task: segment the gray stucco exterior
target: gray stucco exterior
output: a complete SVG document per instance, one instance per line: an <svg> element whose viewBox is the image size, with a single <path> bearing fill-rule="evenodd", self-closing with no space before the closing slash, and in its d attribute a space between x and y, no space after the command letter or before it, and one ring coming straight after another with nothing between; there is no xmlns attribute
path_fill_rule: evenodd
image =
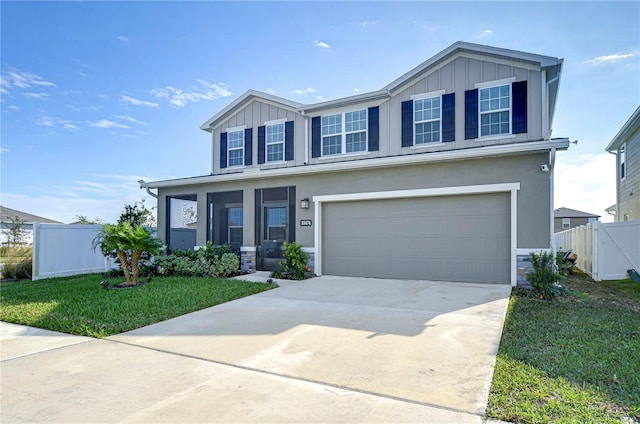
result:
<svg viewBox="0 0 640 424"><path fill-rule="evenodd" d="M511 284L523 280L525 259L531 251L552 249L553 167L556 151L568 149L568 140L549 138L562 59L466 43L456 43L379 91L312 105L302 105L270 95L250 90L203 124L201 128L211 133L212 174L207 176L143 183L144 187L158 189L158 235L166 241L169 227L168 199L177 198L194 200L197 209L196 244L203 245L209 240L226 240L228 225L218 232L219 221L213 224L214 208L242 208L242 264L247 270L259 265L265 220L265 204L260 198L280 187L288 193L281 206L287 210L289 220L288 239L300 242L312 256L310 264L322 273L323 250L323 212L330 202L346 200L354 202L350 213L358 210L358 202L362 201L362 215L367 216L366 199L392 198L384 203L390 213L397 211L403 196L412 197L416 208L421 204L419 199L434 196L444 200L451 195L469 196L498 192L505 209L501 213L508 228L504 258ZM327 155L318 154L316 149L317 129L312 122L321 117L360 110L367 111L367 149L356 153ZM519 99L509 98L509 133L493 136L469 136L469 123L475 119L469 108L469 93L482 87L519 84ZM426 97L443 98L446 94L450 113L446 119L451 141L406 145L405 104ZM259 138L259 129L275 121L288 123L288 136L292 136L293 155L288 161L258 163L257 158L264 154L264 139ZM245 154L245 166L227 166L225 154L227 131L243 131ZM525 130L515 131L516 101L519 113L524 113ZM212 199L233 198L237 200L214 206ZM310 207L304 210L300 205L301 199L310 199ZM439 128L444 132L445 119L440 117Z"/></svg>

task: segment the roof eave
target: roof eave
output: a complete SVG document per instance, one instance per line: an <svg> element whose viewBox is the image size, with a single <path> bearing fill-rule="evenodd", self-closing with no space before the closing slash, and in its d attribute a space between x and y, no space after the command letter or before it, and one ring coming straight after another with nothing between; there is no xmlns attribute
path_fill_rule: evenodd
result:
<svg viewBox="0 0 640 424"><path fill-rule="evenodd" d="M614 137L607 147L605 149L606 151L611 152L617 151L627 140L633 132L637 131L640 127L640 106L639 106Z"/></svg>

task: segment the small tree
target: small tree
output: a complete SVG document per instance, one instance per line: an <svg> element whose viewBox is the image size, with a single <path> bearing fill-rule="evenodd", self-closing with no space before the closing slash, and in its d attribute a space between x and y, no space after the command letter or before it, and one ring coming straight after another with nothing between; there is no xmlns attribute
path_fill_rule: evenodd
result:
<svg viewBox="0 0 640 424"><path fill-rule="evenodd" d="M15 217L7 217L9 222L6 229L3 230L3 234L7 237L7 244L14 247L24 243L28 232L24 228L25 221L16 215Z"/></svg>
<svg viewBox="0 0 640 424"><path fill-rule="evenodd" d="M144 198L143 200L134 202L134 205L125 205L124 210L120 216L118 221L119 223L128 222L133 226L147 226L151 227L156 225L156 220L152 210L148 209L144 204Z"/></svg>
<svg viewBox="0 0 640 424"><path fill-rule="evenodd" d="M94 224L102 224L105 222L101 218L97 217L93 220L87 219L89 218L85 215L75 215L74 220L75 220L77 224L87 225Z"/></svg>
<svg viewBox="0 0 640 424"><path fill-rule="evenodd" d="M162 246L162 241L152 235L151 231L144 227L140 226L133 226L128 222L122 222L115 225L104 225L102 230L97 234L93 241L93 249L100 247L102 253L106 256L117 256L119 260L124 273L127 285L137 285L139 277L139 262L143 252L151 255L158 254Z"/></svg>

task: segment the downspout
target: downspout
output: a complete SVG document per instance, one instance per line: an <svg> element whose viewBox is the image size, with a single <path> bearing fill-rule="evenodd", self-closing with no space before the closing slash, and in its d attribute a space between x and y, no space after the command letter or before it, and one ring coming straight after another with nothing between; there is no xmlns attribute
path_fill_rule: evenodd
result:
<svg viewBox="0 0 640 424"><path fill-rule="evenodd" d="M308 117L302 109L301 113L305 121L304 130L304 152L305 156L304 163L306 166L309 162L309 155L308 134Z"/></svg>
<svg viewBox="0 0 640 424"><path fill-rule="evenodd" d="M556 153L556 149L555 147L550 150L549 155L549 164L550 192L550 203L551 207L550 222L550 247L552 250L555 258L556 251L554 229L554 178Z"/></svg>
<svg viewBox="0 0 640 424"><path fill-rule="evenodd" d="M149 195L152 197L157 199L158 198L158 194L151 192L150 188L147 186L145 181L143 180L138 180L138 182L140 185L140 189L145 188L148 195Z"/></svg>
<svg viewBox="0 0 640 424"><path fill-rule="evenodd" d="M607 152L615 156L616 156L616 209L615 215L609 212L607 212L611 215L615 217L614 222L620 222L619 213L619 184L620 178L618 172L619 174L620 167L618 161L619 148L618 151L614 152L607 150Z"/></svg>

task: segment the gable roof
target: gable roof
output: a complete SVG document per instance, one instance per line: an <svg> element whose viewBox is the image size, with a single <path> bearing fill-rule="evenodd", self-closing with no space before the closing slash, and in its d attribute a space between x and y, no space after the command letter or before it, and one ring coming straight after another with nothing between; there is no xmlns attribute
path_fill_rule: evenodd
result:
<svg viewBox="0 0 640 424"><path fill-rule="evenodd" d="M304 105L303 104L283 98L274 95L251 89L248 90L239 97L201 125L200 129L210 132L219 122L237 107L252 98L256 98L279 104L295 111Z"/></svg>
<svg viewBox="0 0 640 424"><path fill-rule="evenodd" d="M60 222L39 216L32 214L20 211L0 205L0 222L5 223L10 222L10 219L17 217L25 223L31 224L35 222L48 223L60 223Z"/></svg>
<svg viewBox="0 0 640 424"><path fill-rule="evenodd" d="M606 151L611 152L617 151L630 137L633 133L640 129L640 106L639 106L615 136L609 144L605 149Z"/></svg>
<svg viewBox="0 0 640 424"><path fill-rule="evenodd" d="M598 218L601 216L594 214L563 207L554 210L554 218Z"/></svg>

